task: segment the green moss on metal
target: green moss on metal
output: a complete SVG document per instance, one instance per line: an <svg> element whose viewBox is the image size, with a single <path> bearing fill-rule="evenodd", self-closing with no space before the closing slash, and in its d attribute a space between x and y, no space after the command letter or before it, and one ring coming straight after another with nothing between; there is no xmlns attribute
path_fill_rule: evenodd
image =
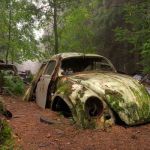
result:
<svg viewBox="0 0 150 150"><path fill-rule="evenodd" d="M130 88L131 92L133 93L133 97L127 97L125 98L129 98L125 100L123 96L118 92L119 93L110 90L106 90L107 100L107 102L114 111L119 115L121 120L125 122L126 124L130 125L134 125L143 123L148 122L150 121L150 97L149 95L143 86L140 86L139 88L139 92L138 90L131 87Z"/></svg>
<svg viewBox="0 0 150 150"><path fill-rule="evenodd" d="M64 93L65 95L69 95L73 92L71 90L72 86L70 82L66 81L63 83L60 81L59 81L57 86L58 90L60 93Z"/></svg>
<svg viewBox="0 0 150 150"><path fill-rule="evenodd" d="M107 99L107 103L113 108L114 108L115 113L116 112L121 111L123 111L123 109L119 104L120 102L124 103L124 100L121 94L116 92L114 92L110 90L106 90L105 93L106 95L110 95L109 96Z"/></svg>
<svg viewBox="0 0 150 150"><path fill-rule="evenodd" d="M83 86L82 90L81 90L78 92L80 99L83 98L84 95L86 90L88 90L84 87Z"/></svg>
<svg viewBox="0 0 150 150"><path fill-rule="evenodd" d="M88 115L84 109L84 103L81 102L79 98L77 98L76 101L77 102L75 106L75 111L76 109L75 113L75 117L76 115L75 120L77 124L78 125L82 128L84 129L89 128L95 128L96 125L95 124L94 120L91 119Z"/></svg>
<svg viewBox="0 0 150 150"><path fill-rule="evenodd" d="M138 109L135 110L137 110L138 118L143 121L145 122L149 122L150 120L150 97L144 86L141 86L140 89L141 92L140 93L135 90L132 88L131 89L134 94L135 96L136 94L137 100L137 101L139 105Z"/></svg>

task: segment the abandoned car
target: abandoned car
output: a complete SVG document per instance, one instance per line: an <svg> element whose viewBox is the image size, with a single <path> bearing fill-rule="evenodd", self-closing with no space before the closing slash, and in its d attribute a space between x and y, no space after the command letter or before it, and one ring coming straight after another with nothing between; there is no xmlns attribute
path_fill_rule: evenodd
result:
<svg viewBox="0 0 150 150"><path fill-rule="evenodd" d="M59 111L63 113L66 117L72 117L77 124L81 126L86 128L91 127L97 127L102 128L113 125L118 118L126 124L131 126L145 123L150 121L150 96L143 85L137 80L129 76L118 73L110 61L106 58L102 56L94 54L70 53L62 53L54 56L45 64L43 64L34 79L24 98L26 100L35 100L38 105L43 108L50 107L54 111Z"/></svg>
<svg viewBox="0 0 150 150"><path fill-rule="evenodd" d="M17 75L18 71L16 66L12 64L10 64L0 63L0 71L5 71L11 74L16 75Z"/></svg>

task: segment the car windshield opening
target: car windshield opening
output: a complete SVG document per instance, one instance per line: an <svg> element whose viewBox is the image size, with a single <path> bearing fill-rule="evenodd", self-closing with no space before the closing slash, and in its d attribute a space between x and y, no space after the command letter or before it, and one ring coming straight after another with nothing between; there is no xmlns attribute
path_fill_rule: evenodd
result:
<svg viewBox="0 0 150 150"><path fill-rule="evenodd" d="M63 73L64 75L78 73L76 72L91 71L113 71L113 69L110 65L108 61L102 57L103 58L99 57L89 57L85 56L87 57L83 57L69 58L65 59L62 61L62 65L61 68L63 69Z"/></svg>

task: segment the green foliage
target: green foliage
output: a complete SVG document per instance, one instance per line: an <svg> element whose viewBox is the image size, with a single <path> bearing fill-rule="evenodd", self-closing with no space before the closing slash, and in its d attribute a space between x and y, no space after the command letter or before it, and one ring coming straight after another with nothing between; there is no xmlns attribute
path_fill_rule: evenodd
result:
<svg viewBox="0 0 150 150"><path fill-rule="evenodd" d="M18 0L1 0L0 3L0 59L6 59L6 53L8 50L8 58L9 60L19 62L27 59L31 59L38 58L39 56L37 45L38 44L36 40L35 41L34 30L36 28L34 23L37 16L38 11L36 7L31 1L22 0L16 1Z"/></svg>
<svg viewBox="0 0 150 150"><path fill-rule="evenodd" d="M115 32L116 40L124 43L128 43L128 44L132 45L132 51L138 51L138 53L141 53L142 57L142 63L144 67L144 71L146 72L150 72L150 32L150 7L149 2L148 0L142 1L144 2L133 4L129 3L125 5L123 9L124 11L124 15L125 25L121 27L117 27L115 30Z"/></svg>
<svg viewBox="0 0 150 150"><path fill-rule="evenodd" d="M24 84L22 80L17 76L8 75L6 76L5 77L5 87L7 87L9 91L17 95L22 95L24 92Z"/></svg>
<svg viewBox="0 0 150 150"><path fill-rule="evenodd" d="M63 52L74 52L95 53L96 49L94 42L94 38L95 36L93 30L93 24L92 19L93 7L94 7L97 0L91 1L87 1L89 2L82 0L84 1L77 2L73 2L71 8L67 10L59 20L60 24L59 28L60 42L60 50Z"/></svg>
<svg viewBox="0 0 150 150"><path fill-rule="evenodd" d="M143 60L142 58L142 63L144 67L144 72L150 72L150 40L148 41L145 43L144 43L142 51L142 56Z"/></svg>
<svg viewBox="0 0 150 150"><path fill-rule="evenodd" d="M4 121L0 120L1 131L0 134L0 144L5 143L6 140L11 138L11 130L8 126L8 124Z"/></svg>
<svg viewBox="0 0 150 150"><path fill-rule="evenodd" d="M106 8L102 0L81 0L79 1L73 2L71 7L65 12L59 20L60 24L59 28L60 44L60 50L64 52L67 51L72 51L90 53L97 52L102 54L107 53L109 53L108 49L111 49L116 41L114 40L113 31L113 30L117 23L118 22L122 20L121 17L122 12L121 8Z"/></svg>
<svg viewBox="0 0 150 150"><path fill-rule="evenodd" d="M78 7L80 8L76 8L72 10L71 10L69 14L66 14L65 18L64 16L64 23L62 28L60 28L60 34L61 32L60 41L60 50L64 52L85 52L94 52L95 49L93 45L93 33L91 29L91 24L89 20L91 14L90 13L86 8L81 7L83 8Z"/></svg>
<svg viewBox="0 0 150 150"><path fill-rule="evenodd" d="M86 52L96 52L106 56L111 59L116 66L118 70L128 73L135 73L139 68L140 58L142 59L141 63L142 63L144 67L144 71L148 72L150 64L149 63L149 55L147 55L150 51L146 48L149 40L150 23L149 8L149 2L148 0L140 2L136 1L132 3L128 3L125 1L121 3L118 1L109 1L105 0L101 1L97 0L81 0L77 1L73 1L72 6L68 9L63 14L59 19L59 34L60 50L63 52L67 51ZM131 55L134 57L131 61Z"/></svg>
<svg viewBox="0 0 150 150"><path fill-rule="evenodd" d="M4 85L4 72L0 71L0 87L3 87Z"/></svg>
<svg viewBox="0 0 150 150"><path fill-rule="evenodd" d="M3 114L5 110L5 107L1 99L1 96L0 99L0 114Z"/></svg>
<svg viewBox="0 0 150 150"><path fill-rule="evenodd" d="M110 0L41 0L34 1L30 0L1 0L0 3L0 59L5 59L6 50L9 52L9 60L20 62L27 59L39 58L38 59L48 58L55 53L56 45L59 46L59 52L77 52L94 53L96 52L110 58L116 66L126 72L127 68L131 70L140 58L142 59L141 64L143 64L145 72L149 72L150 68L149 58L150 22L150 9L149 0L146 0L130 2L126 0L122 2ZM35 38L34 31L36 28L45 30L45 34L41 40L42 45L41 48L45 48L45 52L41 51L37 48L38 42ZM131 51L133 56L135 56L135 62L130 60ZM53 13L55 9L57 13ZM38 5L34 4L38 2ZM124 2L126 6L123 6ZM9 36L9 31L10 33L10 39ZM58 35L57 33L58 28Z"/></svg>
<svg viewBox="0 0 150 150"><path fill-rule="evenodd" d="M0 120L0 149L3 150L13 149L13 143L14 145L11 132L11 128L9 127L7 122L5 121Z"/></svg>
<svg viewBox="0 0 150 150"><path fill-rule="evenodd" d="M46 58L48 58L52 55L56 53L58 53L59 43L60 33L58 36L58 27L60 24L59 19L64 13L68 8L69 6L74 0L46 0L44 1L38 1L41 5L40 10L41 14L40 19L40 27L44 28L45 29L45 33L43 37L41 39L41 44L42 42L44 49L45 47L45 53L42 55Z"/></svg>
<svg viewBox="0 0 150 150"><path fill-rule="evenodd" d="M2 86L6 88L6 91L7 89L9 93L10 92L16 95L22 95L24 93L25 87L24 82L23 84L22 78L21 80L19 76L15 76L11 74L9 74L9 73L5 71L1 71L0 77L4 79L3 81L3 85Z"/></svg>

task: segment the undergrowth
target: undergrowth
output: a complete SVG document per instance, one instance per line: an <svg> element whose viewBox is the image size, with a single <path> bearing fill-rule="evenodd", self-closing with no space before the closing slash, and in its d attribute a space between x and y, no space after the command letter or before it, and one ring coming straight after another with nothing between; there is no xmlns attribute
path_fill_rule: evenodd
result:
<svg viewBox="0 0 150 150"><path fill-rule="evenodd" d="M13 150L14 142L12 137L12 133L11 129L8 124L5 120L0 120L0 150Z"/></svg>
<svg viewBox="0 0 150 150"><path fill-rule="evenodd" d="M5 71L2 72L1 70L0 77L0 78L4 80L0 81L2 82L2 85L9 94L22 95L24 92L25 87L23 82L21 78L19 76L10 74Z"/></svg>

